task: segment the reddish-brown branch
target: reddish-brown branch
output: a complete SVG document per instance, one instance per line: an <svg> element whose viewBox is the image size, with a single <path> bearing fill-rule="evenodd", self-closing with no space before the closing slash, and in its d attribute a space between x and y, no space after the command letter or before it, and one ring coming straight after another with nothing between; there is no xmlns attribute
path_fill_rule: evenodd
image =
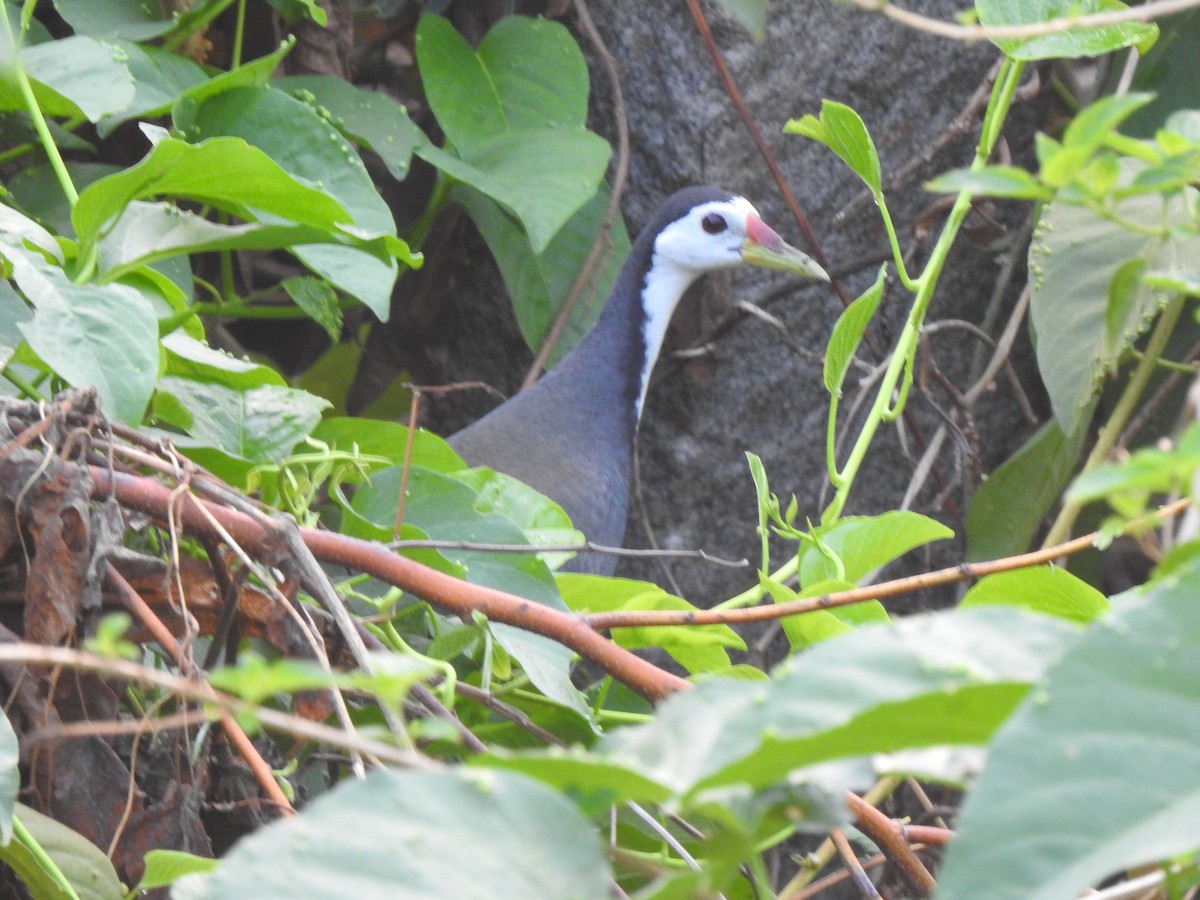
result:
<svg viewBox="0 0 1200 900"><path fill-rule="evenodd" d="M318 560L363 572L416 595L468 620L477 611L493 621L541 634L572 649L650 700L659 700L690 686L687 681L662 670L622 648L592 629L582 617L564 613L504 592L467 583L394 554L380 545L333 533L301 528L301 537ZM249 515L185 495L175 503L181 526L191 534L215 534L214 519L241 546L263 551L270 537L263 525ZM154 479L109 472L90 466L94 495L102 499L113 495L123 505L165 520L171 501L171 490ZM198 507L202 503L207 516Z"/></svg>
<svg viewBox="0 0 1200 900"><path fill-rule="evenodd" d="M903 826L885 815L853 792L846 792L847 804L855 817L855 826L872 839L902 875L906 882L923 896L930 896L937 885L933 877L917 857L906 839Z"/></svg>
<svg viewBox="0 0 1200 900"><path fill-rule="evenodd" d="M619 611L586 615L586 622L598 631L621 627L732 624L780 619L784 617L843 606L875 599L884 599L923 589L982 577L990 574L1051 563L1060 558L1076 554L1093 547L1101 536L1101 532L1094 532L1060 544L1028 553L982 563L965 563L936 571L843 591L771 605L764 605L742 609L679 611ZM1189 497L1172 503L1129 523L1124 530L1128 534L1159 520L1170 518L1183 512L1192 502Z"/></svg>
<svg viewBox="0 0 1200 900"><path fill-rule="evenodd" d="M188 658L182 647L145 601L132 587L111 563L106 563L105 577L108 585L118 596L127 609L171 656L175 661L182 675L193 678L198 676L196 668ZM277 782L269 766L232 715L225 712L218 721L230 741L250 768L263 791L283 814L294 814L294 809Z"/></svg>

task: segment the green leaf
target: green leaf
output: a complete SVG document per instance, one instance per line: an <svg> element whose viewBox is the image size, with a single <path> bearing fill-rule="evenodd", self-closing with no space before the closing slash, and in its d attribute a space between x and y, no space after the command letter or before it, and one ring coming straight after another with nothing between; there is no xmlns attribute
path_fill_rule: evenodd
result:
<svg viewBox="0 0 1200 900"><path fill-rule="evenodd" d="M174 19L164 16L158 4L150 4L140 0L105 0L101 3L94 0L54 0L55 9L77 34L97 38L110 40L122 38L132 41L144 41L164 34L174 27Z"/></svg>
<svg viewBox="0 0 1200 900"><path fill-rule="evenodd" d="M396 772L376 769L362 782L346 782L310 804L302 815L270 824L235 845L215 872L196 884L176 885L173 895L181 900L243 896L273 898L294 897L299 884L308 900L354 897L379 897L478 900L500 897L546 900L604 897L608 892L611 876L596 830L567 798L519 774L495 771Z"/></svg>
<svg viewBox="0 0 1200 900"><path fill-rule="evenodd" d="M609 190L604 186L559 230L541 254L535 254L525 231L504 209L478 191L464 185L452 190L450 197L463 204L492 252L513 302L519 325L527 343L533 349L538 348L567 298L603 222L609 197ZM629 250L629 238L619 218L612 226L602 264L589 280L550 358L550 366L554 365L579 342L598 316Z"/></svg>
<svg viewBox="0 0 1200 900"><path fill-rule="evenodd" d="M323 328L332 341L336 342L340 339L343 317L336 293L325 280L309 277L292 277L282 280L281 285L293 302Z"/></svg>
<svg viewBox="0 0 1200 900"><path fill-rule="evenodd" d="M416 53L421 75L430 107L451 144L463 151L478 143L504 134L509 128L501 98L482 61L447 19L435 15L423 15L416 30Z"/></svg>
<svg viewBox="0 0 1200 900"><path fill-rule="evenodd" d="M138 291L121 284L74 284L57 268L40 269L24 261L16 259L13 272L19 287L36 309L33 318L19 326L32 350L66 381L76 387L95 385L103 401L106 413L134 426L142 421L158 372L159 360L157 320L151 302Z"/></svg>
<svg viewBox="0 0 1200 900"><path fill-rule="evenodd" d="M1200 423L1193 422L1169 450L1152 447L1141 448L1119 463L1103 464L1079 476L1066 494L1069 501L1083 503L1106 498L1114 507L1118 506L1122 494L1132 494L1143 498L1150 493L1166 493L1188 488L1195 472L1200 465Z"/></svg>
<svg viewBox="0 0 1200 900"><path fill-rule="evenodd" d="M195 110L207 100L227 91L241 87L262 87L268 84L284 59L295 45L296 39L294 35L286 38L274 52L257 58L234 69L214 75L180 95L172 106L172 117L176 122L189 121Z"/></svg>
<svg viewBox="0 0 1200 900"><path fill-rule="evenodd" d="M463 473L465 480L413 466L409 472L403 522L421 529L429 538L442 541L518 545L530 543L528 534L519 526L548 515L565 524L566 516L547 499L540 497L532 514L526 505L536 492L499 473L486 473L507 486L499 493L476 491L471 473ZM546 564L534 553L505 553L444 547L438 554L463 567L465 578L472 583L503 590L560 611L567 611ZM552 640L499 623L489 623L489 628L502 647L517 660L534 685L550 699L588 720L591 714L583 698L570 682L571 651ZM393 467L373 473L369 483L356 489L352 509L364 519L392 531L403 468ZM505 513L513 512L507 490L519 492L517 523Z"/></svg>
<svg viewBox="0 0 1200 900"><path fill-rule="evenodd" d="M286 386L286 380L270 367L235 357L222 350L214 349L204 343L177 330L161 339L161 343L166 352L166 374L204 383L215 383L240 390L266 385Z"/></svg>
<svg viewBox="0 0 1200 900"><path fill-rule="evenodd" d="M517 16L505 16L489 31L476 54L446 19L425 14L418 25L416 40L418 61L428 101L450 144L467 156L507 133L562 128L582 128L586 122L589 79L583 55L568 31L560 23Z"/></svg>
<svg viewBox="0 0 1200 900"><path fill-rule="evenodd" d="M875 599L825 610L816 610L783 618L781 624L793 651L800 650L818 642L842 635L864 624L882 624L890 621L890 617L881 603ZM760 581L776 603L811 598L854 588L854 584L844 581L833 580L819 581L797 592L760 575Z"/></svg>
<svg viewBox="0 0 1200 900"><path fill-rule="evenodd" d="M1051 421L1042 426L1019 450L988 476L971 498L967 520L968 557L973 561L1002 558L1027 551L1045 514L1058 499L1073 474L1087 431L1083 426L1090 416L1081 416L1081 425L1071 437L1065 437L1057 422Z"/></svg>
<svg viewBox="0 0 1200 900"><path fill-rule="evenodd" d="M236 87L212 97L185 113L177 111L175 124L193 139L222 136L242 139L266 154L291 176L315 186L349 213L355 227L369 234L395 237L396 231L391 212L376 189L359 156L334 127L307 104L273 88ZM394 262L377 259L352 248L316 245L296 247L293 252L311 269L368 306L383 321L390 312L391 292L397 273ZM405 245L397 240L408 265L414 263ZM304 221L293 215L282 213L288 219Z"/></svg>
<svg viewBox="0 0 1200 900"><path fill-rule="evenodd" d="M930 542L953 537L953 531L941 523L915 512L902 510L892 510L876 516L846 516L820 532L821 542L840 559L844 568L843 580L853 583L912 549ZM805 586L838 577L836 567L813 547L806 545L800 563L800 581Z"/></svg>
<svg viewBox="0 0 1200 900"><path fill-rule="evenodd" d="M950 845L939 881L942 896L1034 900L1076 896L1111 873L1195 851L1200 842L1200 609L1195 600L1200 587L1200 571L1195 560L1173 577L1150 586L1141 597L1123 596L1111 618L1088 630L1054 667L992 743L987 766L964 803L955 841Z"/></svg>
<svg viewBox="0 0 1200 900"><path fill-rule="evenodd" d="M323 75L278 77L272 83L275 87L312 106L319 115L325 118L345 136L376 153L396 180L403 180L407 175L413 150L425 141L422 131L410 119L405 109L387 94L358 87L342 79Z"/></svg>
<svg viewBox="0 0 1200 900"><path fill-rule="evenodd" d="M1185 271L1161 272L1147 272L1143 279L1148 286L1173 293L1178 293L1193 297L1200 297L1200 269Z"/></svg>
<svg viewBox="0 0 1200 900"><path fill-rule="evenodd" d="M510 476L483 467L458 471L454 477L477 492L474 507L477 511L502 515L520 528L529 542L536 545L573 544L582 542L583 536L572 528L570 521L561 507L534 489ZM542 556L553 569L570 558L570 553L547 553Z"/></svg>
<svg viewBox="0 0 1200 900"><path fill-rule="evenodd" d="M609 145L598 136L581 128L556 128L510 132L475 146L460 159L432 146L418 147L416 154L452 177L477 189L510 210L523 225L535 255L543 253L554 236L598 190L611 152ZM555 159L555 165L547 168L546 159Z"/></svg>
<svg viewBox="0 0 1200 900"><path fill-rule="evenodd" d="M1125 199L1113 210L1118 217L1147 229L1138 233L1088 209L1057 202L1047 205L1036 229L1028 260L1032 279L1031 319L1036 333L1039 369L1050 396L1055 417L1064 432L1073 434L1083 423L1083 414L1106 374L1114 370L1122 355L1151 320L1165 298L1144 283L1132 289L1113 291L1113 283L1122 267L1133 260L1144 261L1146 270L1185 270L1190 261L1200 257L1200 238L1188 231L1186 203L1143 194Z"/></svg>
<svg viewBox="0 0 1200 900"><path fill-rule="evenodd" d="M324 245L347 247L370 254L381 264L386 265L397 249L405 256L408 248L396 239L373 235L355 236L342 229L331 230L303 225L259 223L255 222L233 225L219 224L165 202L153 203L133 201L99 243L100 262L105 280L117 279L146 265L195 253L223 250L266 250L282 248L295 250L297 245Z"/></svg>
<svg viewBox="0 0 1200 900"><path fill-rule="evenodd" d="M989 605L1011 605L1085 624L1095 621L1109 611L1110 607L1103 594L1066 570L1055 566L1040 566L989 575L982 579L968 591L960 603L960 608Z"/></svg>
<svg viewBox="0 0 1200 900"><path fill-rule="evenodd" d="M1080 28L1028 38L1002 39L993 42L1013 59L1028 60L1098 56L1137 44L1144 53L1156 39L1159 30L1156 25L1136 22L1128 22L1111 25ZM1115 0L987 0L976 0L976 10L981 24L987 27L1011 25L1032 25L1097 13L1123 10L1129 7Z"/></svg>
<svg viewBox="0 0 1200 900"><path fill-rule="evenodd" d="M41 855L24 839L14 839L0 849L0 858L10 866L34 896L42 900L122 900L126 893L112 864L101 850L80 834L55 820L21 804L16 804L15 813L28 836L41 850ZM60 887L59 881L46 870L41 860L43 856L51 859L74 892L74 898Z"/></svg>
<svg viewBox="0 0 1200 900"><path fill-rule="evenodd" d="M877 195L882 192L881 168L876 150L865 125L857 113L848 106L829 100L823 100L819 119L809 115L797 120L790 120L784 127L784 133L800 134L825 145L842 159L868 186Z"/></svg>
<svg viewBox="0 0 1200 900"><path fill-rule="evenodd" d="M270 6L275 9L290 23L295 23L306 19L310 19L320 26L325 26L327 22L327 11L319 4L319 0L267 0Z"/></svg>
<svg viewBox="0 0 1200 900"><path fill-rule="evenodd" d="M135 890L138 894L157 888L170 886L185 875L213 872L220 865L220 860L198 856L181 851L154 849L147 852L144 858L145 870Z"/></svg>
<svg viewBox="0 0 1200 900"><path fill-rule="evenodd" d="M191 415L191 421L186 430L190 438L177 440L181 447L209 447L254 463L279 463L289 455L296 444L309 434L320 418L320 411L330 405L325 400L295 389L269 384L242 391L213 382L203 383L167 375L160 381L159 390L175 397Z"/></svg>
<svg viewBox="0 0 1200 900"><path fill-rule="evenodd" d="M423 143L415 152L453 178L474 187L511 211L523 225L535 255L542 253L558 230L596 193L611 154L609 144L584 128L587 112L588 76L582 55L569 33L558 23L515 16L504 17L489 33L476 54L445 19L425 14L417 29L417 53L427 97L450 146L445 151ZM555 159L555 166L545 166L546 159Z"/></svg>
<svg viewBox="0 0 1200 900"><path fill-rule="evenodd" d="M0 248L0 255L10 258L15 254L27 254L33 247L44 256L54 260L61 265L63 261L63 253L56 240L44 227L12 207L0 203Z"/></svg>
<svg viewBox="0 0 1200 900"><path fill-rule="evenodd" d="M862 337L882 298L886 275L886 264L879 269L875 282L859 297L843 310L832 331L826 351L824 369L824 385L829 392L840 397L841 388Z"/></svg>
<svg viewBox="0 0 1200 900"><path fill-rule="evenodd" d="M211 671L207 679L217 689L241 698L254 705L259 705L272 696L293 694L303 691L332 687L336 677L314 662L305 660L279 659L269 661L254 653L240 654L237 666L224 666Z"/></svg>
<svg viewBox="0 0 1200 900"><path fill-rule="evenodd" d="M618 645L630 650L652 647L662 649L691 674L717 671L730 667L730 661L725 648L745 650L745 642L731 629L723 624L702 626L674 627L645 626L613 629L611 637ZM628 579L571 574L559 574L557 580L562 597L568 608L579 613L618 611L668 610L679 611L694 611L696 607L650 583Z"/></svg>
<svg viewBox="0 0 1200 900"><path fill-rule="evenodd" d="M102 138L108 138L121 123L129 120L163 114L168 111L179 95L205 82L207 78L204 68L187 58L152 45L142 45L125 40L116 42L118 49L133 80L134 95L124 107L100 118L96 128ZM88 8L105 9L109 4L81 0ZM141 6L140 0L127 0Z"/></svg>
<svg viewBox="0 0 1200 900"><path fill-rule="evenodd" d="M593 777L608 779L604 786L617 795L612 800L661 801L664 786L680 800L705 801L704 791L742 785L761 789L819 762L916 747L986 743L1044 670L1080 634L1075 627L1044 617L1032 617L1016 610L993 608L909 617L887 626L868 626L816 645L782 664L767 683L712 676L661 704L653 721L608 733L587 757L564 757L559 753L529 752L504 759L502 764L541 778L543 761L553 758L546 778L585 784Z"/></svg>
<svg viewBox="0 0 1200 900"><path fill-rule="evenodd" d="M509 769L523 773L572 796L582 798L585 804L589 798L600 798L600 802L608 806L628 800L645 803L661 803L670 799L672 792L670 787L624 761L604 759L577 746L569 749L554 748L526 753L513 753L498 749L468 759L469 765L497 769Z"/></svg>
<svg viewBox="0 0 1200 900"><path fill-rule="evenodd" d="M405 461L409 439L409 429L394 422L355 418L332 417L323 419L311 434L314 439L327 443L334 450L349 451L355 447L362 455L386 457L399 466ZM441 437L419 428L412 436L412 464L436 471L449 472L461 470L465 464Z"/></svg>
<svg viewBox="0 0 1200 900"><path fill-rule="evenodd" d="M940 174L925 185L928 191L954 193L968 191L975 196L987 196L1000 198L1048 201L1054 197L1054 190L1043 185L1030 173L1020 168L996 165L977 170L959 169Z"/></svg>
<svg viewBox="0 0 1200 900"><path fill-rule="evenodd" d="M124 109L134 97L134 87L130 72L116 50L88 37L76 36L20 48L18 59L32 80L35 98L44 114L66 117L82 115L94 123L104 116ZM25 103L10 72L6 69L0 76L0 109L24 110Z"/></svg>
<svg viewBox="0 0 1200 900"><path fill-rule="evenodd" d="M741 24L751 35L756 42L761 42L765 36L766 0L717 0L717 4L728 14Z"/></svg>
<svg viewBox="0 0 1200 900"><path fill-rule="evenodd" d="M235 137L219 137L194 145L169 137L158 142L140 163L97 181L83 189L71 217L81 244L98 238L133 201L165 196L197 201L246 219L258 218L250 210L268 213L328 231L350 221L350 215L328 192L297 181L260 150Z"/></svg>
<svg viewBox="0 0 1200 900"><path fill-rule="evenodd" d="M0 366L6 366L22 341L20 328L32 318L34 312L15 291L7 279L0 281Z"/></svg>
<svg viewBox="0 0 1200 900"><path fill-rule="evenodd" d="M1131 93L1118 96L1101 97L1078 112L1063 132L1062 143L1064 147L1082 149L1089 154L1102 145L1126 119L1153 100L1153 95L1148 93Z"/></svg>

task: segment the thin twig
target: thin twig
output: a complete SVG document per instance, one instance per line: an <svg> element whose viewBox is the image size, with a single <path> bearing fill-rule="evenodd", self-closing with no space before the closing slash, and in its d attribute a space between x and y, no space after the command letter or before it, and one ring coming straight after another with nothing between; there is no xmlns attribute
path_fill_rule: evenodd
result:
<svg viewBox="0 0 1200 900"><path fill-rule="evenodd" d="M1087 15L1070 15L1050 21L1025 25L983 26L958 25L918 14L889 3L881 3L876 0L851 0L856 6L869 11L876 12L912 28L940 36L968 42L1029 39L1073 30L1122 24L1128 22L1144 22L1180 13L1200 5L1200 0L1159 0L1135 7Z"/></svg>
<svg viewBox="0 0 1200 900"><path fill-rule="evenodd" d="M964 563L936 571L810 598L742 609L722 609L679 611L619 611L586 615L587 623L600 632L619 627L732 624L779 619L786 616L833 608L874 599L881 600L920 590L982 577L993 573L1046 564L1092 548L1103 533L1097 531L1063 543L1032 552L981 563ZM1183 498L1127 522L1121 533L1134 533L1163 520L1179 515L1191 505L1191 498Z"/></svg>

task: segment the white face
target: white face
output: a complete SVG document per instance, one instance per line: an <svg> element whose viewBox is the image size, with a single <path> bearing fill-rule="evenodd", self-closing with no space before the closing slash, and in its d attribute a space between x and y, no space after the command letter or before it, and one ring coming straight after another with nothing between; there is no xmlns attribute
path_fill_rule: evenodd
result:
<svg viewBox="0 0 1200 900"><path fill-rule="evenodd" d="M742 251L747 239L747 215L759 215L749 202L740 196L727 201L714 201L695 207L683 218L672 223L660 233L655 242L655 261L667 261L681 268L696 273L736 266L742 263Z"/></svg>

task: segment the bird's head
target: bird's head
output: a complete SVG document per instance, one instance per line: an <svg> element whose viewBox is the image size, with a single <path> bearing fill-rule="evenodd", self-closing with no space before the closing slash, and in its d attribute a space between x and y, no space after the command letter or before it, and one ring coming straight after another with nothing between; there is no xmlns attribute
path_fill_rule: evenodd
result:
<svg viewBox="0 0 1200 900"><path fill-rule="evenodd" d="M805 254L788 244L763 220L750 202L742 197L708 189L691 189L711 191L714 196L686 206L678 217L663 226L654 243L655 258L696 274L747 264L784 271L805 278L829 281L828 276L821 266Z"/></svg>

